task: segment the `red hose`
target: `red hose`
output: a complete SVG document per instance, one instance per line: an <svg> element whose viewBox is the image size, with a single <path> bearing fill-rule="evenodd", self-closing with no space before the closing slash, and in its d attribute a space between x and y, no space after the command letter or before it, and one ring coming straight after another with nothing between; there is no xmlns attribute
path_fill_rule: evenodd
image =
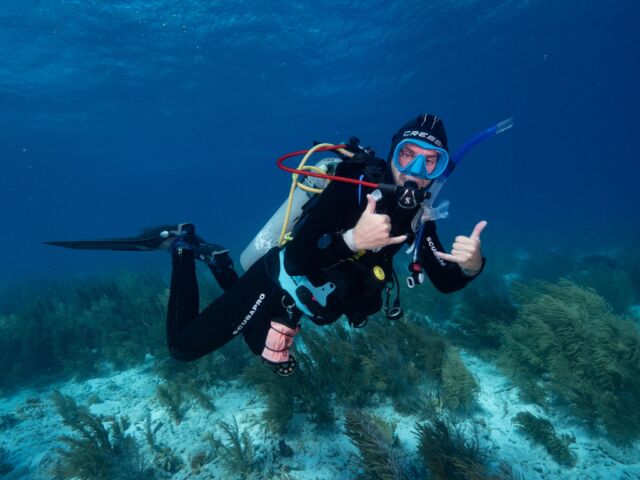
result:
<svg viewBox="0 0 640 480"><path fill-rule="evenodd" d="M336 181L346 183L360 185L371 188L378 188L379 185L371 182L367 182L351 178L319 173L307 170L302 170L296 169L283 165L284 160L294 156L303 155L309 152L310 148L306 150L300 150L286 154L278 158L277 162L277 166L281 169L285 171L303 176L309 176ZM348 146L344 144L319 148L315 151L325 151L336 150Z"/></svg>

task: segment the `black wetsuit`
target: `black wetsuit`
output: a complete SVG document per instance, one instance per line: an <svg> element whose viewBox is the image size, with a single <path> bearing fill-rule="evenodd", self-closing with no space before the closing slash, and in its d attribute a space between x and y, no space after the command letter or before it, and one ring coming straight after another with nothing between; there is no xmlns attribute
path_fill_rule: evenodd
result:
<svg viewBox="0 0 640 480"><path fill-rule="evenodd" d="M285 247L285 267L289 275L304 275L316 286L331 282L337 287L330 295L321 318L311 318L318 324L331 323L344 313L353 325L361 325L366 317L381 310L383 290L392 278L392 258L403 245L390 245L376 252L369 251L361 256L355 255L344 242L342 233L355 226L367 204L366 195L370 189L340 182L333 182L308 205L307 212L293 232L294 237ZM271 320L276 319L282 323L294 326L302 314L295 308L293 318L289 318L283 304L291 300L277 282L279 270L279 248L274 248L258 261L236 282L227 282L225 293L199 313L199 302L193 254L188 251L173 255L173 269L167 321L167 329L169 349L174 357L181 360L193 360L210 353L241 333L254 355L260 355L264 348ZM444 261L434 254L435 250L444 251L436 233L435 223L427 222L422 265L431 281L440 292L452 292L463 288L472 278L465 275L457 264ZM382 198L375 212L388 214L391 218L392 236L410 234L408 242L412 241L411 221L418 209L406 210L398 207L393 198ZM354 178L359 177L359 169L346 165L337 174Z"/></svg>

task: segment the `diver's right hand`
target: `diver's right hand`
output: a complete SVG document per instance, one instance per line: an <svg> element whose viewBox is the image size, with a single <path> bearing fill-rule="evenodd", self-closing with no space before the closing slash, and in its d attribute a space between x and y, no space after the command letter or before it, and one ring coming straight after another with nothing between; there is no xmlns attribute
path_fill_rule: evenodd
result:
<svg viewBox="0 0 640 480"><path fill-rule="evenodd" d="M376 201L372 195L368 194L367 197L368 204L353 230L353 240L355 245L358 250L376 250L392 244L398 244L406 241L408 235L403 235L395 237L390 237L391 227L390 217L387 215L375 213Z"/></svg>

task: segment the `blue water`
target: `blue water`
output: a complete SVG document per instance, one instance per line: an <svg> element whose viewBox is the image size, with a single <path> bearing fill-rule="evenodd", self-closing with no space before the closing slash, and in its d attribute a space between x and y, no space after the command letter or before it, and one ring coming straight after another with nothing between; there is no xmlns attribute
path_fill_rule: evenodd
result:
<svg viewBox="0 0 640 480"><path fill-rule="evenodd" d="M165 264L169 260L161 255L134 255L67 251L41 245L43 240L87 238L135 234L141 227L177 221L194 221L205 238L231 248L236 257L286 195L289 179L273 165L279 154L309 146L314 139L337 143L355 134L385 157L392 133L404 122L424 110L444 118L452 147L501 119L515 115L516 128L473 151L441 194L452 201L452 218L442 224L443 237L469 232L479 219L490 221L484 235L485 248L580 246L602 249L634 244L640 237L636 193L640 170L636 157L640 36L635 24L640 8L633 1L449 1L289 2L187 1L125 2L4 0L0 15L0 244L3 252L0 276L3 284L17 279L90 274L112 268Z"/></svg>
<svg viewBox="0 0 640 480"><path fill-rule="evenodd" d="M157 305L155 320L163 323L164 299L160 293L169 272L168 254L74 251L44 245L43 241L133 236L145 226L192 221L203 238L228 247L235 259L287 196L291 179L274 162L282 153L309 147L315 141L338 143L355 135L385 158L396 128L420 113L432 112L445 120L452 150L486 127L514 116L515 127L471 150L439 196L451 200L451 218L439 222L439 232L445 246L458 234L469 234L480 219L490 223L481 236L487 260L485 279L566 276L595 288L611 302L617 314L633 315L638 324L637 259L628 258L640 242L637 142L640 127L640 4L630 0L193 1L4 0L0 5L0 331L17 358L5 358L3 379L14 371L30 379L28 356L34 365L52 366L53 374L43 367L41 400L28 398L30 390L4 400L16 407L10 415L0 414L0 477L6 449L16 467L13 479L38 467L44 471L54 447L60 445L61 417L50 410L50 382L69 380L50 358L41 359L51 337L65 367L86 347L88 374L100 373L101 365L88 366L111 354L92 347L109 331L110 321L136 324L138 312L118 311L123 305ZM124 372L120 401L138 407L163 409L154 396L157 372ZM595 479L612 458L589 438L579 436L579 472L593 470ZM202 427L193 418L194 432L170 424L161 432L170 446L181 446L184 438L200 442ZM469 354L467 360L487 392L506 393L501 381ZM622 452L610 479L637 473L639 452ZM113 293L114 286L78 281L102 275L125 286L135 284L146 297ZM13 431L21 434L32 427L46 447L34 447L12 432L9 416L24 423ZM549 410L560 433L579 427L582 420ZM453 303L422 297L429 310L421 312L437 320ZM521 404L488 413L505 427ZM65 384L85 404L90 383ZM134 327L113 343L135 350ZM234 390L216 385L208 394L217 401ZM141 271L165 276L145 289ZM64 338L83 333L86 326L93 343ZM520 454L509 457L520 468L531 459ZM506 453L510 448L505 435L493 435ZM210 418L228 418L229 404ZM112 272L137 272L131 277L109 276ZM197 450L192 444L182 453L185 459ZM75 296L58 286L78 286ZM60 332L46 331L61 318ZM113 405L93 410L111 415ZM523 453L532 448L517 436ZM133 418L139 433L144 416ZM612 258L594 255L619 250ZM42 286L54 285L50 298ZM317 452L321 461L334 457Z"/></svg>

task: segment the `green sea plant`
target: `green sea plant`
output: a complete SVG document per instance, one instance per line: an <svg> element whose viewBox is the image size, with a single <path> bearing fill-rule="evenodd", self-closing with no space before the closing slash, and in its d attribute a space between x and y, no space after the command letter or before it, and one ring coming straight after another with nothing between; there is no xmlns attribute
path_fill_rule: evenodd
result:
<svg viewBox="0 0 640 480"><path fill-rule="evenodd" d="M206 465L211 462L211 458L208 452L204 451L199 451L191 457L190 462L191 472L195 475L199 475L204 467Z"/></svg>
<svg viewBox="0 0 640 480"><path fill-rule="evenodd" d="M49 382L70 377L84 378L98 372L107 365L121 369L143 361L147 353L154 355L166 355L164 340L164 292L166 288L159 277L125 274L106 280L90 280L71 286L50 287L45 291L39 293L23 304L13 305L14 311L0 316L0 327L3 332L0 343L0 395L26 385Z"/></svg>
<svg viewBox="0 0 640 480"><path fill-rule="evenodd" d="M323 392L320 396L324 398L335 397L335 404L356 404L363 405L369 401L371 389L366 388L367 384L366 374L362 362L362 350L367 347L362 341L363 330L357 330L345 327L343 323L337 322L330 326L320 327L313 325L305 326L301 333L301 349L307 354L302 356L307 386L306 392L312 395L314 390Z"/></svg>
<svg viewBox="0 0 640 480"><path fill-rule="evenodd" d="M569 445L575 442L575 436L566 434L557 435L553 426L549 420L542 417L535 416L529 412L521 411L514 417L513 422L526 437L533 442L542 445L557 463L570 468L576 465L576 454L570 450Z"/></svg>
<svg viewBox="0 0 640 480"><path fill-rule="evenodd" d="M409 315L404 320L391 322L379 316L367 326L357 345L359 354L365 367L363 384L368 388L389 397L399 411L409 413L418 409L420 400L420 392L419 385L427 381L441 382L442 376L442 368L447 348L447 344L442 335L430 326L424 316Z"/></svg>
<svg viewBox="0 0 640 480"><path fill-rule="evenodd" d="M183 461L170 447L158 444L156 440L156 432L162 427L162 423L158 422L155 426L152 426L150 413L148 411L145 421L145 438L149 447L153 453L154 459L154 465L161 471L172 474L175 473L181 469L183 465Z"/></svg>
<svg viewBox="0 0 640 480"><path fill-rule="evenodd" d="M271 369L264 365L259 363L254 363L246 368L242 378L246 382L256 388L260 391L266 404L266 408L262 414L262 418L266 427L276 434L284 434L288 428L293 417L297 393L295 388L297 384L295 378L301 373L297 370L294 375L284 378L276 376Z"/></svg>
<svg viewBox="0 0 640 480"><path fill-rule="evenodd" d="M514 469L513 465L504 459L503 459L499 461L496 474L492 476L493 479L498 480L525 480L524 476L521 473ZM472 477L468 480L474 480Z"/></svg>
<svg viewBox="0 0 640 480"><path fill-rule="evenodd" d="M183 418L184 418L185 410L183 406L184 397L183 392L178 384L174 383L170 383L162 385L158 385L156 389L156 395L160 404L165 407L175 422L179 425Z"/></svg>
<svg viewBox="0 0 640 480"><path fill-rule="evenodd" d="M395 426L374 415L368 413L361 409L348 409L345 413L345 432L353 444L358 450L358 455L352 456L352 461L359 472L355 478L359 480L401 480L409 478L406 473L401 450L398 444L398 440L395 434Z"/></svg>
<svg viewBox="0 0 640 480"><path fill-rule="evenodd" d="M213 411L215 407L211 399L205 390L216 384L218 380L215 375L206 370L206 366L212 363L206 356L198 366L198 362L187 363L168 358L158 362L160 375L166 382L162 385L164 392L158 392L158 396L163 404L171 410L175 420L182 419L182 414L178 414L182 405L188 397L192 398L206 410Z"/></svg>
<svg viewBox="0 0 640 480"><path fill-rule="evenodd" d="M337 417L335 413L335 402L334 398L335 386L331 384L330 379L326 372L322 371L323 365L319 363L308 353L300 349L296 349L295 352L299 367L299 374L294 380L296 391L296 411L306 414L307 418L319 429L330 429L334 427Z"/></svg>
<svg viewBox="0 0 640 480"><path fill-rule="evenodd" d="M212 439L213 446L217 451L217 458L226 472L234 478L243 479L248 479L258 472L258 460L255 454L255 446L252 442L250 434L247 430L241 430L234 416L231 421L227 422L221 420L217 424L220 434L220 438Z"/></svg>
<svg viewBox="0 0 640 480"><path fill-rule="evenodd" d="M534 399L544 405L557 401L593 428L602 427L617 442L628 442L640 437L640 381L640 334L636 325L627 319L614 315L606 301L591 289L581 287L567 280L563 280L555 284L540 283L530 287L519 286L517 290L520 306L516 321L507 330L499 358L500 364L519 386L527 398Z"/></svg>
<svg viewBox="0 0 640 480"><path fill-rule="evenodd" d="M403 321L391 322L379 316L373 317L364 329L348 329L339 323L324 327L304 326L293 352L298 360L298 368L295 374L285 379L274 377L270 370L257 364L245 370L244 379L263 393L267 403L264 419L274 432L284 433L294 412L305 413L319 427L328 428L335 424L335 408L339 406L352 406L365 407L388 397L399 411L410 413L419 411L424 394L422 388L428 380L441 386L443 379L443 369L448 347L444 338L429 325L424 316L413 315ZM469 406L474 389L471 376L462 362L456 363L450 359L445 373L447 397L454 409Z"/></svg>
<svg viewBox="0 0 640 480"><path fill-rule="evenodd" d="M63 420L63 424L72 430L75 434L61 436L60 440L67 445L68 449L56 448L61 460L53 468L52 475L58 479L68 479L75 478L91 480L112 479L143 479L154 478L153 470L146 469L135 438L125 433L130 426L125 416L110 419L110 429L106 428L101 417L91 414L87 407L77 405L73 398L55 391L52 398L57 411Z"/></svg>
<svg viewBox="0 0 640 480"><path fill-rule="evenodd" d="M448 348L442 367L441 383L442 395L442 399L446 407L453 411L469 412L472 406L479 388L478 384L473 376L467 368L458 351L453 348Z"/></svg>
<svg viewBox="0 0 640 480"><path fill-rule="evenodd" d="M418 450L433 479L438 480L477 480L491 478L487 463L489 458L487 450L481 446L481 427L477 421L472 421L468 427L450 415L444 414L427 422L415 424L415 433L419 440Z"/></svg>
<svg viewBox="0 0 640 480"><path fill-rule="evenodd" d="M331 428L335 423L335 401L334 397L335 385L327 373L322 371L323 366L313 355L312 350L294 348L291 353L296 357L298 365L294 374L288 377L281 377L274 374L272 368L265 364L255 363L246 369L242 378L261 392L266 403L266 408L262 415L265 425L273 432L277 434L285 433L290 424L294 413L304 413L310 421L320 428ZM311 337L315 339L314 334L307 334L307 338Z"/></svg>

